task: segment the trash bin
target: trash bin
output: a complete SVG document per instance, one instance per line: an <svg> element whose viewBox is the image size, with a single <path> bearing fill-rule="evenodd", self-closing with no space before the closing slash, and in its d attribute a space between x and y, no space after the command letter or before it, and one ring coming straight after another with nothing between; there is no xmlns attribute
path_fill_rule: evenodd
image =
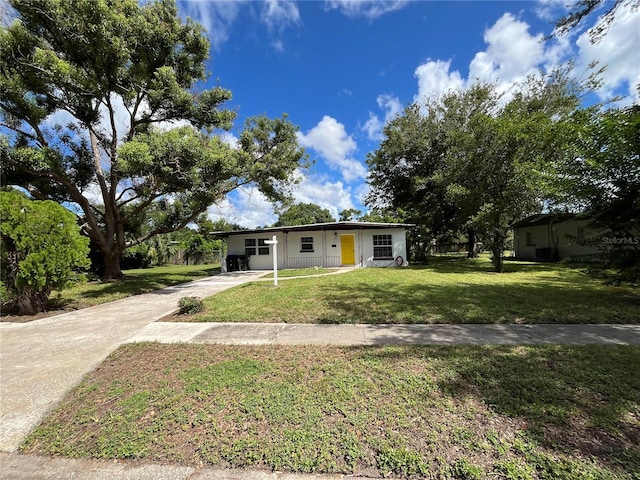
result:
<svg viewBox="0 0 640 480"><path fill-rule="evenodd" d="M238 260L238 255L227 255L226 260L226 262L227 272L231 272L239 270Z"/></svg>

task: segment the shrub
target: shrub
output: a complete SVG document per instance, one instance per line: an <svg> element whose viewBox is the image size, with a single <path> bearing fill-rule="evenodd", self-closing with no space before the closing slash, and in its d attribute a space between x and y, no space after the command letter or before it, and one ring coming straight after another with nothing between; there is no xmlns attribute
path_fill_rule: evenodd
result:
<svg viewBox="0 0 640 480"><path fill-rule="evenodd" d="M52 201L32 201L19 191L0 191L0 227L2 256L0 273L6 296L10 303L16 306L20 314L34 314L44 310L50 294L54 288L61 288L68 280L74 268L88 266L89 239L81 235L76 216L70 211Z"/></svg>
<svg viewBox="0 0 640 480"><path fill-rule="evenodd" d="M179 310L178 314L194 314L202 311L204 307L203 302L199 297L183 297L178 301Z"/></svg>

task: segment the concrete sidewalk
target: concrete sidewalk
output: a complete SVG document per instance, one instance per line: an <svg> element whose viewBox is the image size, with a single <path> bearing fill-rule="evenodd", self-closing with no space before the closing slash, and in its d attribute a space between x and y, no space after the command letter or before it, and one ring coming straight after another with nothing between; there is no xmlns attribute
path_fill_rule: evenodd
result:
<svg viewBox="0 0 640 480"><path fill-rule="evenodd" d="M161 318L176 310L178 301L183 296L209 296L245 282L257 280L265 272L232 272L93 307L27 323L0 323L0 478L7 479L172 479L266 479L321 478L328 479L347 478L342 476L292 475L260 471L201 469L181 466L84 460L53 459L15 454L22 440L83 376L93 370L114 350L123 343L144 341L266 345L319 344L352 345L417 344L434 345L471 344L501 344L508 345L531 344L640 344L640 325L328 325L237 323L213 324L156 322Z"/></svg>
<svg viewBox="0 0 640 480"><path fill-rule="evenodd" d="M158 322L147 325L130 338L131 342L151 341L165 343L184 342L247 345L294 345L298 344L321 345L441 345L469 344L480 345L525 345L548 344L584 345L591 344L619 344L640 345L640 325L507 325L479 324L455 325L442 324L428 325L383 325L345 324L335 325L268 323L170 323Z"/></svg>

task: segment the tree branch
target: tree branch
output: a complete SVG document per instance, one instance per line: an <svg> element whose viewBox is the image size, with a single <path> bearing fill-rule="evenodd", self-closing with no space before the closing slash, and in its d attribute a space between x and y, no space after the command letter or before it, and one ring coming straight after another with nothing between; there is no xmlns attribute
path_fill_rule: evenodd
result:
<svg viewBox="0 0 640 480"><path fill-rule="evenodd" d="M197 218L202 212L196 212L191 215L178 224L172 227L159 227L136 239L126 243L126 247L124 248L129 248L133 246L137 245L157 235L161 234L170 233L183 228Z"/></svg>

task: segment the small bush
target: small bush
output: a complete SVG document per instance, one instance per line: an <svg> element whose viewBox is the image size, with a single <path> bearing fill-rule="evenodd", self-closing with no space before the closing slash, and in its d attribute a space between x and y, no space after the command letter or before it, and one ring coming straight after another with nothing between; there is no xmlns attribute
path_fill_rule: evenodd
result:
<svg viewBox="0 0 640 480"><path fill-rule="evenodd" d="M179 310L178 314L187 314L191 315L202 311L204 307L202 300L198 297L183 297L178 301Z"/></svg>

